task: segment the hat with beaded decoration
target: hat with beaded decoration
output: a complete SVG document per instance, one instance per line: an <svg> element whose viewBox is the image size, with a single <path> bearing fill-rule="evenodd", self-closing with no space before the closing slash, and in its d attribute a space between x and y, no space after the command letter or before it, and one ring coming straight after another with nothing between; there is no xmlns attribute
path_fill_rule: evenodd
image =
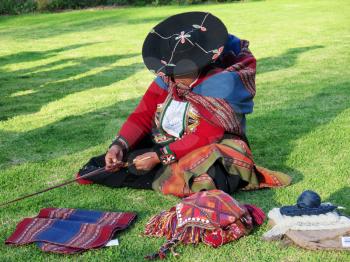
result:
<svg viewBox="0 0 350 262"><path fill-rule="evenodd" d="M143 59L146 66L150 71L158 75L177 76L189 74L197 71L214 61L219 57L223 50L228 37L228 33L226 27L220 19L208 12L186 12L169 17L154 27L147 36L143 44L142 53Z"/></svg>

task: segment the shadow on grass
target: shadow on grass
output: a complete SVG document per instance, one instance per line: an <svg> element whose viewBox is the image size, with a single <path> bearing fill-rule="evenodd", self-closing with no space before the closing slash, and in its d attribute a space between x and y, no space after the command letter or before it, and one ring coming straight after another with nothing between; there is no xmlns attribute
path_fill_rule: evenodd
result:
<svg viewBox="0 0 350 262"><path fill-rule="evenodd" d="M125 119L137 104L139 98L119 102L111 106L105 107L93 112L88 113L75 116L70 116L45 126L23 133L9 132L0 130L0 138L2 142L0 153L0 163L6 166L28 162L42 161L54 158L58 158L64 155L72 154L100 144L105 143L106 139L103 135L106 128L106 123L109 123L111 119ZM107 138L109 140L113 135Z"/></svg>
<svg viewBox="0 0 350 262"><path fill-rule="evenodd" d="M113 66L118 60L133 57L139 54L126 54L124 55L114 55L80 59L65 59L36 67L26 70L20 70L20 72L6 73L8 87L2 89L2 99L0 99L0 107L2 107L0 118L3 121L15 116L37 112L44 106L53 101L56 101L68 95L85 90L107 86L124 79L132 75L143 68L143 64L137 63L125 66ZM85 74L89 72L103 67L102 71L78 78L74 78L81 74ZM19 92L25 92L27 89L30 93L22 95L15 95ZM56 66L65 65L69 65L55 69ZM51 54L51 52L46 53Z"/></svg>
<svg viewBox="0 0 350 262"><path fill-rule="evenodd" d="M349 216L350 216L350 186L346 187L344 187L336 191L329 196L325 201L326 202L330 202L335 205L344 207L346 209L342 210L340 208L341 213L345 214Z"/></svg>
<svg viewBox="0 0 350 262"><path fill-rule="evenodd" d="M88 43L85 43L77 44L66 46L59 48L43 51L31 51L25 52L27 51L15 53L10 55L0 56L0 67L3 67L7 65L12 64L26 62L31 62L43 59L46 59L55 56L59 53L61 52L68 51L76 49L83 47L86 47L91 45L98 44L98 42L92 42ZM3 77L3 73L0 77L1 80ZM15 72L18 73L18 71Z"/></svg>
<svg viewBox="0 0 350 262"><path fill-rule="evenodd" d="M313 46L308 46L304 47L292 48L289 49L284 53L278 56L274 57L270 57L259 59L257 62L257 74L269 72L274 71L276 71L294 66L296 62L299 55L305 52L316 49L323 48L325 47L321 45L315 45Z"/></svg>
<svg viewBox="0 0 350 262"><path fill-rule="evenodd" d="M4 34L8 37L13 37L24 40L40 39L59 36L72 33L81 32L88 32L108 27L122 27L128 25L135 25L149 23L153 23L155 24L166 18L166 15L162 16L156 16L145 18L132 18L128 11L124 11L118 12L96 12L92 15L87 12L71 12L54 14L50 14L56 19L48 18L48 15L34 16L29 16L21 20L22 24L24 20L28 22L24 25L30 30L24 30L20 27L0 30L0 34ZM9 17L3 21L5 22L9 22L18 18L14 17Z"/></svg>

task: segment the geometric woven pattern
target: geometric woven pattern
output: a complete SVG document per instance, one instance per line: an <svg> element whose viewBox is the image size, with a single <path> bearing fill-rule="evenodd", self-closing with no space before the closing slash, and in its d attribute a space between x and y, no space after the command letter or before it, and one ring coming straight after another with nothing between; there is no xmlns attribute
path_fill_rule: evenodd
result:
<svg viewBox="0 0 350 262"><path fill-rule="evenodd" d="M212 229L221 227L225 227L230 224L231 224L241 217L247 211L238 205L240 204L230 196L219 190L212 190L210 191L204 191L186 198L176 206L176 210L178 222L178 227L185 226L189 226L193 224L203 226L208 229Z"/></svg>
<svg viewBox="0 0 350 262"><path fill-rule="evenodd" d="M168 211L163 211L158 215L151 218L147 224L144 232L146 236L166 237L167 241L160 248L158 252L147 256L148 259L164 258L167 252L173 249L178 243L191 244L197 244L201 242L213 247L217 247L237 239L245 235L249 234L254 225L261 225L265 219L265 215L262 210L252 205L241 205L229 195L220 190L210 190L196 193L182 200L182 202L173 207Z"/></svg>
<svg viewBox="0 0 350 262"><path fill-rule="evenodd" d="M129 226L136 216L136 213L110 212L104 212L63 208L45 208L40 211L39 216L32 218L25 218L18 224L14 233L6 240L5 244L21 245L36 242L42 251L70 254L71 253L82 252L90 249L102 247L111 239L116 231L122 230Z"/></svg>

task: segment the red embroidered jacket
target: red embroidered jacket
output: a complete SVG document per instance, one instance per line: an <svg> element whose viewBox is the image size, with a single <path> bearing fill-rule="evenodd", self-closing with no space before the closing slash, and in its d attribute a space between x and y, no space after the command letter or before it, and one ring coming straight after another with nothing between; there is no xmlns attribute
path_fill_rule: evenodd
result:
<svg viewBox="0 0 350 262"><path fill-rule="evenodd" d="M153 81L144 95L138 106L136 108L133 113L131 113L126 121L122 126L116 140L116 144L120 145L126 150L133 147L135 145L145 136L151 133L158 104L162 104L166 99L168 95L168 92L160 87L155 81ZM193 132L184 134L181 138L166 145L157 152L160 159L163 164L168 164L173 162L190 152L198 148L220 140L224 134L224 129L213 125L201 117L199 123Z"/></svg>

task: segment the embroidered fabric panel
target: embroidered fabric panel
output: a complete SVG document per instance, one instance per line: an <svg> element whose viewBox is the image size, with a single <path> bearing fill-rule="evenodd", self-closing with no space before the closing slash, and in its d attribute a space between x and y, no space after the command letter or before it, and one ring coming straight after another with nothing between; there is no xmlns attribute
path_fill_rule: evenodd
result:
<svg viewBox="0 0 350 262"><path fill-rule="evenodd" d="M176 155L170 150L169 146L166 146L157 150L156 151L157 154L160 160L163 165L167 165L172 163L176 161Z"/></svg>
<svg viewBox="0 0 350 262"><path fill-rule="evenodd" d="M174 137L167 134L163 132L161 132L161 130L155 127L155 128L152 129L152 133L154 142L157 144L165 145L175 141L176 139Z"/></svg>
<svg viewBox="0 0 350 262"><path fill-rule="evenodd" d="M187 127L184 134L196 132L195 131L200 122L200 116L198 111L192 106L190 106L187 115Z"/></svg>
<svg viewBox="0 0 350 262"><path fill-rule="evenodd" d="M198 111L188 102L184 102L176 101L170 98L163 103L157 105L157 108L154 120L154 126L152 130L153 139L156 144L166 145L179 139L184 135L195 132L196 128L200 122L200 117Z"/></svg>
<svg viewBox="0 0 350 262"><path fill-rule="evenodd" d="M157 144L165 145L175 141L175 137L172 136L163 131L161 127L161 122L162 116L164 112L164 107L165 109L167 102L168 104L168 99L165 99L167 100L163 103L157 105L157 108L154 119L154 125L152 129L152 133L154 142Z"/></svg>

